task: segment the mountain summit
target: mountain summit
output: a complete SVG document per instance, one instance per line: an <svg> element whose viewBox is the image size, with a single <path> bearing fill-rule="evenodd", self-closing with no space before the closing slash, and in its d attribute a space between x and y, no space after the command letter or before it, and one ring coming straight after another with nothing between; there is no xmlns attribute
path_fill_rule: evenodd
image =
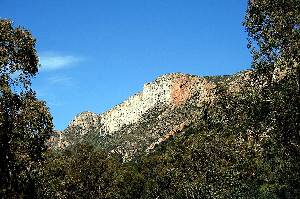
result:
<svg viewBox="0 0 300 199"><path fill-rule="evenodd" d="M85 112L78 114L65 130L61 133L60 144L67 145L80 141L87 141L92 143L97 146L101 147L113 152L122 154L125 159L130 158L137 153L142 152L149 151L155 148L155 146L181 133L183 129L198 119L205 116L205 110L213 101L215 97L216 83L217 78L208 78L192 75L180 73L171 73L159 77L153 81L145 84L142 91L130 97L122 103L103 113L98 115L91 112Z"/></svg>

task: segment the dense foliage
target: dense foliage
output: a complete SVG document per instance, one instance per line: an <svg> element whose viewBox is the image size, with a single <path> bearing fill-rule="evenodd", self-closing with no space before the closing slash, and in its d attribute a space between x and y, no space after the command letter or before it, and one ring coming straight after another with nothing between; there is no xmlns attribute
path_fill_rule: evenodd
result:
<svg viewBox="0 0 300 199"><path fill-rule="evenodd" d="M52 119L45 104L37 99L34 92L30 88L31 78L37 74L38 70L38 60L35 49L35 41L29 32L22 28L13 28L11 21L5 20L0 20L0 198L17 198L28 197L32 198L34 195L34 177L43 157L43 153L46 149L46 142L52 130Z"/></svg>
<svg viewBox="0 0 300 199"><path fill-rule="evenodd" d="M300 37L300 0L251 0L249 2L244 24L249 36L249 47L251 50L253 57L253 67L259 71L257 72L262 72L266 75L272 75L275 68L278 67L285 67L296 70L299 74L300 52L299 48L300 44L299 36Z"/></svg>

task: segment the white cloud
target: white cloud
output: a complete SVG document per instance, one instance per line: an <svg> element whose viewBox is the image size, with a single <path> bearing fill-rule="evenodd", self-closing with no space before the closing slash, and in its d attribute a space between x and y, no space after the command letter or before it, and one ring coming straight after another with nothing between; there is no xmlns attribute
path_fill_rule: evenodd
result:
<svg viewBox="0 0 300 199"><path fill-rule="evenodd" d="M53 77L49 77L48 80L50 84L55 85L53 84L58 84L71 85L72 83L72 78L67 76L51 76Z"/></svg>
<svg viewBox="0 0 300 199"><path fill-rule="evenodd" d="M40 56L41 70L49 71L52 70L56 70L68 67L75 65L82 60L81 58L69 55L48 54L45 54Z"/></svg>

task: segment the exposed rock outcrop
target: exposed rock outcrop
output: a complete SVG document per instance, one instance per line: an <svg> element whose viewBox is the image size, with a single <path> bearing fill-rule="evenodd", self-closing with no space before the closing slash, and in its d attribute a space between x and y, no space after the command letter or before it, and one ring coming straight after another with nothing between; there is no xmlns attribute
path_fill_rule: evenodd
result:
<svg viewBox="0 0 300 199"><path fill-rule="evenodd" d="M171 137L176 136L176 133L183 130L186 125L191 123L198 118L203 116L203 109L214 101L216 84L206 78L197 76L178 73L174 73L161 76L152 82L145 84L142 91L133 96L129 97L127 100L104 113L98 115L90 112L84 112L76 116L63 133L65 140L69 144L82 139L91 141L96 145L111 151L123 154L125 158L129 158L138 152L151 150L158 144L169 139Z"/></svg>

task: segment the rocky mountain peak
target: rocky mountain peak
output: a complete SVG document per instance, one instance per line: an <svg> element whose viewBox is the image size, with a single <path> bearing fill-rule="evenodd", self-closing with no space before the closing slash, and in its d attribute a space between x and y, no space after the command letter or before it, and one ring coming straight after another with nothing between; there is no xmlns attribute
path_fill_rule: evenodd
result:
<svg viewBox="0 0 300 199"><path fill-rule="evenodd" d="M69 126L71 128L76 128L87 129L98 124L98 115L95 113L88 111L78 114L70 123Z"/></svg>
<svg viewBox="0 0 300 199"><path fill-rule="evenodd" d="M122 103L103 113L98 115L91 112L85 112L78 114L63 133L67 137L71 140L79 137L83 139L88 139L110 149L115 152L121 153L125 156L130 157L138 151L145 150L149 150L154 149L155 145L168 139L173 136L198 117L201 117L202 112L198 110L203 108L205 104L210 104L214 99L214 93L216 84L206 78L182 73L172 73L161 76L149 83L144 84L142 91L130 97Z"/></svg>
<svg viewBox="0 0 300 199"><path fill-rule="evenodd" d="M186 85L191 84L192 81L191 76L182 74L167 74L169 75L164 75L151 82L144 85L143 91L131 97L127 100L110 110L100 115L100 120L103 125L105 131L109 132L113 132L119 130L122 126L138 122L142 116L144 114L149 110L157 106L167 106L176 105L184 102L190 96L188 87Z"/></svg>

